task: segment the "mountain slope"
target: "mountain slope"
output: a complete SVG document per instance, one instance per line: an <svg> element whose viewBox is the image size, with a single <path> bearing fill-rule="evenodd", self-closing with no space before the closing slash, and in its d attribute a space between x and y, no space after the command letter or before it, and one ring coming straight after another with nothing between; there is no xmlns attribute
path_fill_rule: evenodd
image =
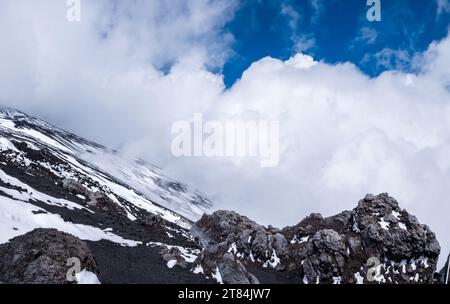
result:
<svg viewBox="0 0 450 304"><path fill-rule="evenodd" d="M23 156L24 152L14 146L14 143L27 144L28 148L34 150L45 149L63 160L76 171L86 173L92 176L103 185L122 191L114 184L123 185L131 188L148 202L159 205L193 221L198 220L204 212L211 207L212 203L198 192L190 190L185 186L163 175L159 169L140 160L130 161L120 157L117 153L104 147L52 126L42 121L15 110L1 110L0 115L0 149L14 151ZM62 177L71 177L72 173L62 169L53 172ZM40 160L38 165L51 167L52 163L46 163ZM22 164L27 164L30 160L25 157Z"/></svg>
<svg viewBox="0 0 450 304"><path fill-rule="evenodd" d="M8 242L12 238L25 234L37 228L53 228L92 243L92 247L98 248L96 254L103 257L108 264L119 264L120 258L114 259L111 255L113 251L127 251L123 248L140 248L141 256L151 255L153 263L156 255L160 256L159 263L166 268L164 261L159 254L159 250L169 249L177 245L189 262L193 259L192 254L200 250L187 232L192 222L200 218L203 213L212 207L212 203L199 193L163 175L160 170L139 160L130 161L120 157L116 152L54 127L42 121L15 110L0 110L0 244Z"/></svg>

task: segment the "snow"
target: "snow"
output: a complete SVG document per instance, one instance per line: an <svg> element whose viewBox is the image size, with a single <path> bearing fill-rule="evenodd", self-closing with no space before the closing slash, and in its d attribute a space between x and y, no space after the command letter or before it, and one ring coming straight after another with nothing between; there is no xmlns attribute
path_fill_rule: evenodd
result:
<svg viewBox="0 0 450 304"><path fill-rule="evenodd" d="M195 241L193 237L188 233L184 230L180 229L178 229L168 226L164 226L167 230L171 231L193 241Z"/></svg>
<svg viewBox="0 0 450 304"><path fill-rule="evenodd" d="M429 268L428 258L421 256L417 261L421 263L424 268Z"/></svg>
<svg viewBox="0 0 450 304"><path fill-rule="evenodd" d="M252 262L255 262L255 259L252 251L250 250L249 256Z"/></svg>
<svg viewBox="0 0 450 304"><path fill-rule="evenodd" d="M406 273L406 268L407 262L406 260L402 260L400 263L401 269L402 269L402 273Z"/></svg>
<svg viewBox="0 0 450 304"><path fill-rule="evenodd" d="M75 277L78 285L79 284L87 285L90 284L101 284L97 276L93 273L86 270L83 270L75 275Z"/></svg>
<svg viewBox="0 0 450 304"><path fill-rule="evenodd" d="M417 268L416 261L413 259L410 265L413 271L415 271Z"/></svg>
<svg viewBox="0 0 450 304"><path fill-rule="evenodd" d="M177 248L180 252L182 258L188 263L194 263L197 258L200 252L198 249L185 248L180 246L176 246L164 244L159 242L150 242L145 245L149 246L153 246L164 247L168 249Z"/></svg>
<svg viewBox="0 0 450 304"><path fill-rule="evenodd" d="M9 150L18 152L17 148L15 146L12 142L5 138L0 137L0 151L7 151Z"/></svg>
<svg viewBox="0 0 450 304"><path fill-rule="evenodd" d="M160 170L151 166L122 158L119 155L104 151L97 150L96 152L85 156L85 160L93 164L108 173L129 185L140 193L150 201L174 211L182 215L192 221L197 221L210 208L190 203L204 199L200 194L195 191L190 191L187 189L173 189L169 187L162 187L161 184L171 185L175 182L162 174Z"/></svg>
<svg viewBox="0 0 450 304"><path fill-rule="evenodd" d="M221 277L220 271L218 267L216 267L216 269L215 273L212 274L212 276L215 280L216 278L217 283L222 284L223 284L222 275Z"/></svg>
<svg viewBox="0 0 450 304"><path fill-rule="evenodd" d="M9 195L15 199L20 201L27 202L30 200L42 202L51 205L60 207L64 207L71 210L80 209L84 209L92 213L92 211L80 205L70 201L62 199L57 199L36 190L23 183L17 179L7 175L4 171L0 169L0 180L4 183L12 186L19 187L22 191L7 188L0 186L0 190Z"/></svg>
<svg viewBox="0 0 450 304"><path fill-rule="evenodd" d="M413 258L409 260L404 259L397 263L391 260L386 260L384 264L380 265L376 270L376 274L374 280L380 283L385 283L387 279L389 282L393 282L393 279L395 279L395 275L408 274L414 275L409 277L409 281L418 283L422 281L420 276L422 272L422 268L427 268L429 267L427 258L423 256L417 259ZM380 274L382 268L386 269L385 270L384 276ZM390 276L391 272L393 274Z"/></svg>
<svg viewBox="0 0 450 304"><path fill-rule="evenodd" d="M202 266L200 265L198 265L194 268L193 273L196 274L204 274L204 270Z"/></svg>
<svg viewBox="0 0 450 304"><path fill-rule="evenodd" d="M228 251L228 253L232 253L237 254L238 252L237 248L236 243L232 243L230 246L230 247Z"/></svg>
<svg viewBox="0 0 450 304"><path fill-rule="evenodd" d="M34 140L37 140L44 144L58 149L62 151L69 152L70 152L70 150L55 140L44 134L35 130L26 128L21 128L19 129L15 129L15 131L19 131L21 133Z"/></svg>
<svg viewBox="0 0 450 304"><path fill-rule="evenodd" d="M364 279L359 272L358 272L354 274L354 276L356 280L357 284L364 284Z"/></svg>
<svg viewBox="0 0 450 304"><path fill-rule="evenodd" d="M373 276L373 280L379 283L385 283L386 281L385 277L384 276L381 272L381 269L383 265L377 265L379 266L375 267L375 275Z"/></svg>
<svg viewBox="0 0 450 304"><path fill-rule="evenodd" d="M0 210L0 244L6 243L13 238L27 233L37 228L52 228L75 236L83 240L97 241L104 240L108 240L126 246L134 247L140 244L140 242L125 239L110 232L91 226L73 223L64 221L60 215L47 213L45 210L30 204L4 197L1 200L2 207Z"/></svg>
<svg viewBox="0 0 450 304"><path fill-rule="evenodd" d="M80 163L76 158L65 154L60 156L67 161L73 171L79 174L86 175L94 181L102 186L102 190L105 191L115 193L112 195L108 195L114 202L125 209L127 213L127 217L131 220L136 220L135 216L131 214L127 207L120 203L114 195L122 197L125 200L153 214L159 215L166 220L170 222L175 223L184 228L190 228L190 225L173 212L160 207L156 205L132 189L113 181L104 174ZM56 175L65 178L77 180L77 178L74 173L66 171L68 169L59 168L56 170L52 167L52 172ZM95 192L100 191L100 189L94 187L90 187L90 191Z"/></svg>
<svg viewBox="0 0 450 304"><path fill-rule="evenodd" d="M407 227L404 223L400 222L399 225L400 228L406 231L407 231Z"/></svg>
<svg viewBox="0 0 450 304"><path fill-rule="evenodd" d="M15 127L15 126L14 122L8 119L2 118L0 118L0 126L3 128L10 129L14 129Z"/></svg>
<svg viewBox="0 0 450 304"><path fill-rule="evenodd" d="M386 222L384 218L382 218L379 222L380 226L385 230L389 230L389 227L390 223Z"/></svg>
<svg viewBox="0 0 450 304"><path fill-rule="evenodd" d="M153 214L159 215L164 219L170 222L175 223L184 228L190 228L190 226L181 219L181 217L170 211L162 208L156 205L141 195L135 192L135 190L131 189L112 181L106 177L99 174L95 172L90 169L88 169L86 173L85 173L103 186L107 187L109 189L115 194L132 203L138 207L147 211ZM75 159L71 157L67 157L67 160L77 168L83 168L83 165L81 164ZM104 169L105 167L101 168Z"/></svg>
<svg viewBox="0 0 450 304"><path fill-rule="evenodd" d="M307 237L304 237L300 239L300 243L304 243L308 242L309 238L309 236L305 236Z"/></svg>
<svg viewBox="0 0 450 304"><path fill-rule="evenodd" d="M358 233L362 232L361 231L356 221L355 221L352 226L352 228L353 232Z"/></svg>
<svg viewBox="0 0 450 304"><path fill-rule="evenodd" d="M0 113L0 151L7 155L8 161L23 168L32 164L48 170L56 176L55 185L57 180L73 179L92 192L101 192L106 195L116 204L126 209L128 220L137 221L136 207L160 216L167 221L176 224L180 230L168 226L167 230L192 239L183 228L189 229L192 222L198 219L213 205L198 192L190 189L165 176L159 169L136 160L126 159L115 152L72 135L38 120L19 113L11 114ZM96 213L88 208L69 199L59 199L41 192L0 170L1 192L7 195L1 195L0 222L0 244L6 243L13 238L27 233L37 228L51 228L71 234L83 240L97 241L106 240L125 246L137 246L143 243L126 239L114 233L111 228L104 229L96 223L89 225L78 224L66 221L60 215L51 213L40 207L33 205L34 201L71 210L85 210L91 213ZM14 145L16 140L24 143L31 149L37 151L45 149L61 162L45 159L28 159L27 154ZM148 243L169 248L178 248L183 259L188 263L194 263L201 250L154 243ZM100 283L96 275L90 271L84 270L77 275L77 283L82 284ZM18 117L26 122L25 127L19 127L12 121L12 117ZM88 193L76 194L77 198L85 202L90 199ZM221 284L222 278L218 267L213 277ZM176 260L167 261L167 267L172 268L176 265ZM203 268L199 265L192 272L203 273ZM170 237L175 237L170 233L166 233ZM251 236L247 241L251 242Z"/></svg>
<svg viewBox="0 0 450 304"><path fill-rule="evenodd" d="M177 263L177 260L171 260L167 262L167 267L170 269L174 268Z"/></svg>
<svg viewBox="0 0 450 304"><path fill-rule="evenodd" d="M6 134L24 143L36 150L44 148L51 150L54 155L68 162L69 168L59 168L41 161L32 161L38 165L45 167L61 178L71 178L78 180L75 175L84 175L99 183L102 189L119 197L151 213L159 215L166 220L186 229L190 229L190 222L184 219L181 215L193 221L197 220L213 205L199 193L191 190L163 175L159 169L135 159L126 159L115 152L72 135L37 119L31 118L20 112L0 113L0 130ZM16 152L16 159L21 160L22 155L7 138L1 137L0 142L0 150L12 150ZM17 127L12 119L18 119L38 128L28 127ZM113 200L119 205L124 207L130 220L136 220L135 216L124 206L119 201ZM22 159L28 166L31 160ZM90 189L95 192L101 189Z"/></svg>
<svg viewBox="0 0 450 304"><path fill-rule="evenodd" d="M393 211L392 210L392 215L398 220L400 220L401 214L399 212Z"/></svg>
<svg viewBox="0 0 450 304"><path fill-rule="evenodd" d="M340 277L333 277L333 283L334 285L338 285L341 284L342 280L342 277L338 276Z"/></svg>
<svg viewBox="0 0 450 304"><path fill-rule="evenodd" d="M266 268L270 266L270 267L275 268L282 263L281 262L281 261L277 255L275 249L273 249L272 255L270 260L266 261L266 263L262 266Z"/></svg>
<svg viewBox="0 0 450 304"><path fill-rule="evenodd" d="M185 248L181 247L179 247L180 251L181 251L181 255L186 262L189 263L194 263L198 256L198 253L200 252L196 251L197 254L193 254L192 252Z"/></svg>
<svg viewBox="0 0 450 304"><path fill-rule="evenodd" d="M297 235L295 235L293 239L292 239L290 243L293 244L300 244L308 242L309 238L309 236L303 237L299 239L298 240Z"/></svg>

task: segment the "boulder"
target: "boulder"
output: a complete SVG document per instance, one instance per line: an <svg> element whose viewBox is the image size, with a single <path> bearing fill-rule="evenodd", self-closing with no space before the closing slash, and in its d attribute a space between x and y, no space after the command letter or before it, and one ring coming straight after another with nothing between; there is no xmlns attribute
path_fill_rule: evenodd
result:
<svg viewBox="0 0 450 304"><path fill-rule="evenodd" d="M52 229L37 229L24 235L15 238L5 244L0 245L0 282L8 284L59 284L74 283L75 275L79 271L88 271L98 276L99 272L98 267L92 254L86 243L71 235ZM80 269L77 269L76 264L79 260Z"/></svg>

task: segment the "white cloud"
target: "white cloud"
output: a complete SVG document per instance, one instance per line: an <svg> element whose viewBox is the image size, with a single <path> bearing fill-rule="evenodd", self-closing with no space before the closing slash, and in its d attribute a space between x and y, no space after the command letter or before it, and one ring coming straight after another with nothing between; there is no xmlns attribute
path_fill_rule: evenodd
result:
<svg viewBox="0 0 450 304"><path fill-rule="evenodd" d="M378 37L378 33L375 29L368 27L362 27L359 31L357 36L355 39L354 43L369 44L374 44L376 41Z"/></svg>
<svg viewBox="0 0 450 304"><path fill-rule="evenodd" d="M188 3L184 0L134 1L82 1L82 20L78 23L67 23L65 1L49 0L32 1L20 0L0 2L0 33L2 40L0 51L0 99L2 104L8 104L33 113L60 125L110 145L117 145L126 141L138 145L147 139L159 136L169 139L171 122L182 118L192 111L201 112L223 88L222 76L207 72L206 67L220 67L228 52L229 34L223 32L223 24L232 17L234 4L229 1L196 0ZM157 68L173 64L169 73L163 74ZM154 155L163 154L157 148L153 148ZM197 98L191 98L194 91ZM165 135L162 130L169 130Z"/></svg>
<svg viewBox="0 0 450 304"><path fill-rule="evenodd" d="M448 0L437 0L438 10L438 15L440 15L445 12L450 12L450 1Z"/></svg>
<svg viewBox="0 0 450 304"><path fill-rule="evenodd" d="M301 14L295 10L292 6L285 4L281 4L281 14L287 18L289 27L291 31L291 36L290 38L293 44L293 50L296 52L303 52L310 49L314 47L316 42L314 35L310 34L303 33L299 28L299 23L302 18ZM316 11L317 10L316 5L314 1L312 4Z"/></svg>
<svg viewBox="0 0 450 304"><path fill-rule="evenodd" d="M399 70L403 71L408 69L411 64L412 58L408 51L400 49L396 50L389 48L385 48L375 53L369 53L365 54L361 61L364 64L372 64L378 69Z"/></svg>
<svg viewBox="0 0 450 304"><path fill-rule="evenodd" d="M143 157L211 195L220 208L234 209L267 224L294 224L310 212L321 212L327 215L353 208L366 193L390 192L406 208L435 230L446 252L450 251L449 223L450 203L446 201L450 175L450 94L447 88L450 83L450 38L432 44L427 52L413 59L422 72L417 76L391 70L371 80L350 63L329 65L300 54L285 62L270 57L254 63L231 89L225 91L222 75L209 72L207 66L220 67L228 54L229 34L223 32L223 24L232 17L234 5L228 6L229 1L179 1L176 11L168 8L173 1L138 1L139 9L128 2L83 1L82 22L69 24L65 19L65 1L0 1L0 104L20 108L79 134L112 146L121 145L124 151ZM197 112L203 112L206 119L253 118L279 120L281 124L281 155L279 168L261 169L256 161L235 162L218 158L173 158L170 153L171 125L174 121L190 119ZM158 69L173 63L172 68L165 74Z"/></svg>

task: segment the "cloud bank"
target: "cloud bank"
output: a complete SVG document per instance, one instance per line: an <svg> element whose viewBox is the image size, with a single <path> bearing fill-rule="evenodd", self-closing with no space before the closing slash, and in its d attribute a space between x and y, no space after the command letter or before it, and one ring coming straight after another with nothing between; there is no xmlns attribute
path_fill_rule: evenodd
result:
<svg viewBox="0 0 450 304"><path fill-rule="evenodd" d="M268 57L254 63L231 89L225 89L220 68L230 54L231 34L224 32L223 26L233 15L237 4L227 1L198 0L194 1L145 1L82 1L82 22L70 24L65 18L67 9L63 1L42 0L38 3L22 0L0 2L0 104L17 108L45 119L61 127L120 150L128 155L141 157L164 168L167 172L194 186L210 196L219 208L234 209L266 224L281 226L295 223L313 211L329 215L351 208L367 193L388 192L399 200L400 204L437 232L445 253L450 251L449 221L450 207L447 193L450 177L450 37L432 44L426 52L415 56L414 63L420 72L415 75L394 71L386 72L375 78L369 78L350 63L330 65L298 53L286 62ZM280 164L277 168L260 168L257 161L244 159L208 158L174 158L170 152L172 136L171 127L176 120L190 120L195 113L202 113L208 119L222 120L239 119L280 120L281 149Z"/></svg>

